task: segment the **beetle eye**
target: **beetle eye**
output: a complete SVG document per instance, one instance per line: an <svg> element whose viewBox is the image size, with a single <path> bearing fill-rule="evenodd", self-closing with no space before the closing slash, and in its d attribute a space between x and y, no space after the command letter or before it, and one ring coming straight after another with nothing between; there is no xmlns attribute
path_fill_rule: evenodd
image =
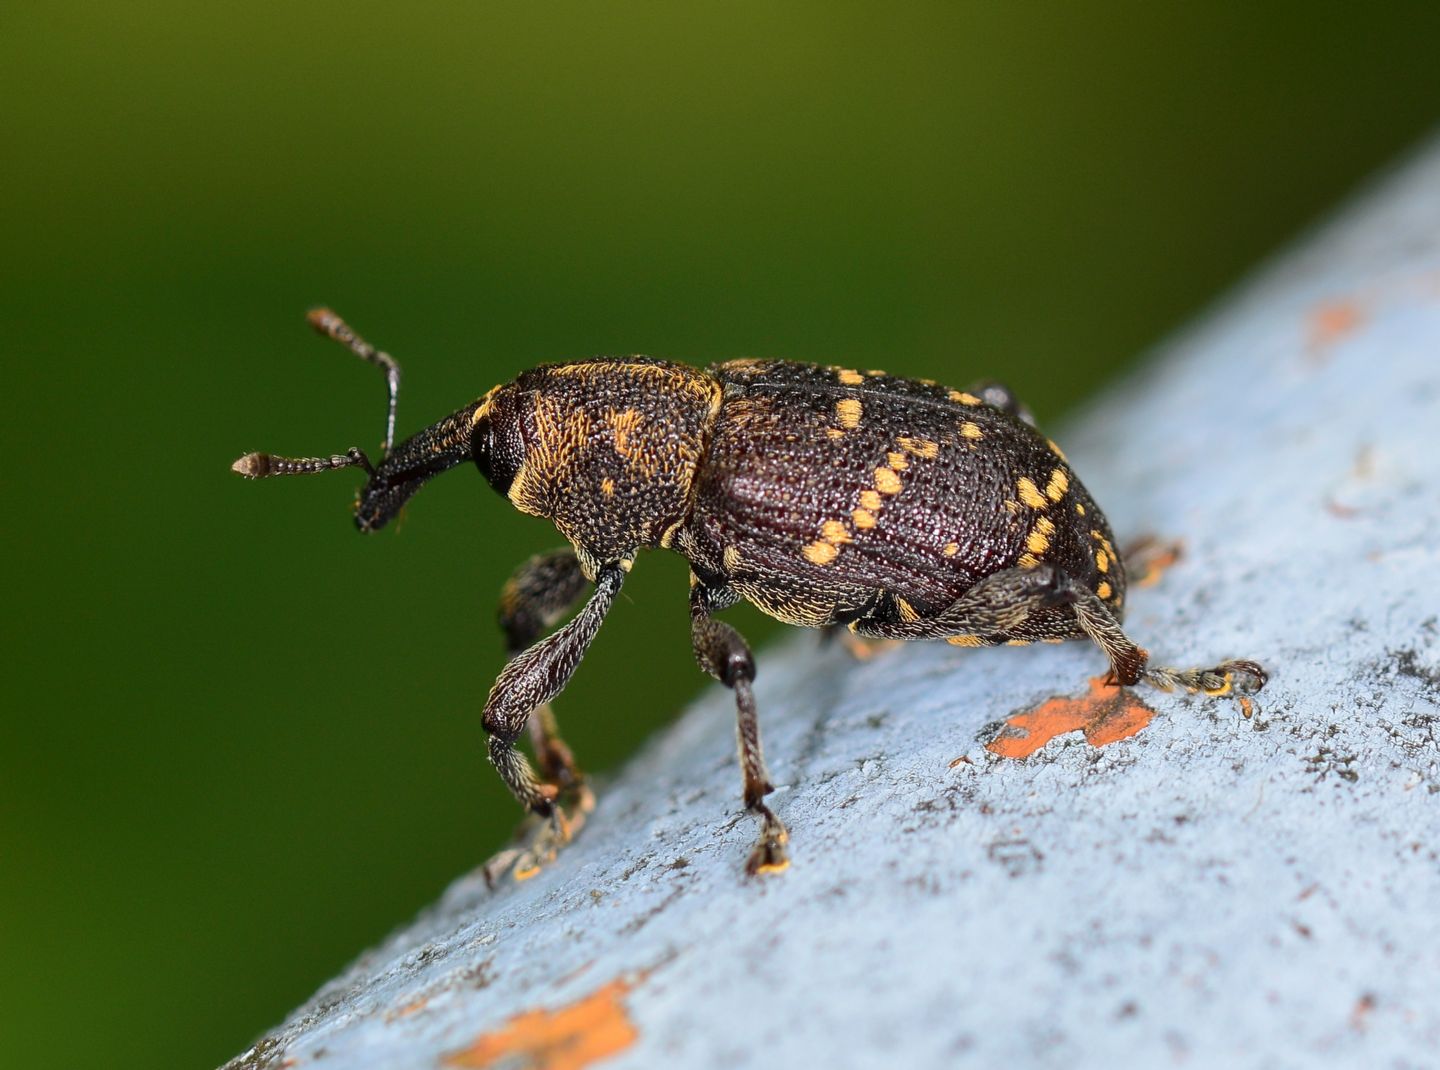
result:
<svg viewBox="0 0 1440 1070"><path fill-rule="evenodd" d="M498 421L493 413L487 413L474 424L471 437L472 455L476 466L498 493L506 495L523 461L523 449L513 419L506 419L503 414Z"/></svg>

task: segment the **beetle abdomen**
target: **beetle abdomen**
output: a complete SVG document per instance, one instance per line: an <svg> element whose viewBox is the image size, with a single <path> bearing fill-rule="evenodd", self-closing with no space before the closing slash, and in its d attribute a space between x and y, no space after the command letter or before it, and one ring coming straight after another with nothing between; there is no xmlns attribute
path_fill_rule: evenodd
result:
<svg viewBox="0 0 1440 1070"><path fill-rule="evenodd" d="M781 362L739 361L712 369L727 390L696 485L691 519L677 545L706 573L724 579L761 608L792 623L826 625L873 605L879 592L904 601L907 611L927 616L948 606L982 578L1006 569L1052 562L1116 607L1123 596L1123 576L1105 520L1057 448L1027 424L971 395L935 384L855 371Z"/></svg>

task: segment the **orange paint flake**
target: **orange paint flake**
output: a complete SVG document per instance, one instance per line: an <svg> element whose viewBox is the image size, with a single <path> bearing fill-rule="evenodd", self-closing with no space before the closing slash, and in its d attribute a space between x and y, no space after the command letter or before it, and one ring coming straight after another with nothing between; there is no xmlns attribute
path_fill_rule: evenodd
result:
<svg viewBox="0 0 1440 1070"><path fill-rule="evenodd" d="M482 1068L504 1065L522 1070L580 1070L630 1048L640 1035L630 1018L623 1000L633 986L631 982L617 979L575 1002L555 1010L535 1010L518 1013L498 1029L481 1035L468 1047L445 1057L444 1066Z"/></svg>
<svg viewBox="0 0 1440 1070"><path fill-rule="evenodd" d="M1113 686L1105 675L1090 679L1088 691L1082 696L1055 696L1036 707L1010 716L1001 731L986 747L991 752L1006 758L1027 758L1057 736L1077 730L1083 731L1087 742L1097 748L1135 735L1151 722L1156 712L1125 689Z"/></svg>

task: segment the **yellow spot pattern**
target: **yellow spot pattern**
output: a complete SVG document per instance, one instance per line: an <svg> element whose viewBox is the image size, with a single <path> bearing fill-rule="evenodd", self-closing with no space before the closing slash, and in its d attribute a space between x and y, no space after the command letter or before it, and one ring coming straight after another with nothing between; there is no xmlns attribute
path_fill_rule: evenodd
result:
<svg viewBox="0 0 1440 1070"><path fill-rule="evenodd" d="M1053 501L1058 502L1069 489L1069 481L1067 473L1063 469L1055 468L1052 473L1046 488L1046 495Z"/></svg>
<svg viewBox="0 0 1440 1070"><path fill-rule="evenodd" d="M983 438L984 434L981 428L973 422L969 421L964 421L960 427L960 434L965 438L972 441L977 441Z"/></svg>
<svg viewBox="0 0 1440 1070"><path fill-rule="evenodd" d="M1102 599L1109 599L1112 593L1112 588L1108 581L1102 581L1096 589L1097 595Z"/></svg>
<svg viewBox="0 0 1440 1070"><path fill-rule="evenodd" d="M863 412L863 404L856 398L844 398L837 402L835 408L837 423L846 430L853 429L859 425Z"/></svg>
<svg viewBox="0 0 1440 1070"><path fill-rule="evenodd" d="M857 529L866 530L873 528L876 524L877 518L875 513L862 508L858 508L853 510L851 515L852 521Z"/></svg>
<svg viewBox="0 0 1440 1070"><path fill-rule="evenodd" d="M898 472L906 470L909 466L908 460L904 453L896 451L887 452L887 463L890 468Z"/></svg>
<svg viewBox="0 0 1440 1070"><path fill-rule="evenodd" d="M875 486L880 493L888 495L898 494L902 487L900 477L891 468L876 468L874 475Z"/></svg>
<svg viewBox="0 0 1440 1070"><path fill-rule="evenodd" d="M821 538L825 541L837 545L851 542L852 538L844 523L838 520L829 520L822 523Z"/></svg>
<svg viewBox="0 0 1440 1070"><path fill-rule="evenodd" d="M1040 493L1034 482L1029 477L1021 477L1017 482L1017 488L1020 500L1029 507L1037 509L1044 509L1048 504L1048 499Z"/></svg>
<svg viewBox="0 0 1440 1070"><path fill-rule="evenodd" d="M1026 544L1027 550L1038 558L1048 550L1050 545L1050 535L1054 533L1055 527L1054 523L1047 517L1042 516L1037 521L1027 537Z"/></svg>
<svg viewBox="0 0 1440 1070"><path fill-rule="evenodd" d="M961 404L974 406L982 403L980 398L967 392L951 390L948 394L950 400Z"/></svg>
<svg viewBox="0 0 1440 1070"><path fill-rule="evenodd" d="M872 511L881 509L882 499L877 491L868 489L861 492L859 496L859 503L862 508Z"/></svg>
<svg viewBox="0 0 1440 1070"><path fill-rule="evenodd" d="M815 541L805 546L802 551L803 556L811 563L818 566L825 566L834 561L838 553L838 549L833 545L824 541Z"/></svg>
<svg viewBox="0 0 1440 1070"><path fill-rule="evenodd" d="M943 549L943 554L948 557L954 557L958 552L959 548L959 544L955 542L949 542Z"/></svg>
<svg viewBox="0 0 1440 1070"><path fill-rule="evenodd" d="M843 385L858 385L864 382L864 377L858 371L851 369L842 369L837 371L837 378L839 383Z"/></svg>
<svg viewBox="0 0 1440 1070"><path fill-rule="evenodd" d="M1104 549L1096 551L1095 558L1096 565L1100 572L1105 573L1109 571L1109 558Z"/></svg>
<svg viewBox="0 0 1440 1070"><path fill-rule="evenodd" d="M1059 446L1052 440L1047 440L1048 447L1053 453L1063 461L1068 463L1068 459Z"/></svg>
<svg viewBox="0 0 1440 1070"><path fill-rule="evenodd" d="M923 459L933 459L937 457L939 452L939 445L929 439L905 437L897 438L898 443L905 451Z"/></svg>

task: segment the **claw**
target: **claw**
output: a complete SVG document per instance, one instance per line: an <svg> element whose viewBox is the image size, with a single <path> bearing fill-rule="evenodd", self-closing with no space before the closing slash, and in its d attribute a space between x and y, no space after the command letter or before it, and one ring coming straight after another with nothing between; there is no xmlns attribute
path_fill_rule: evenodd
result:
<svg viewBox="0 0 1440 1070"><path fill-rule="evenodd" d="M507 872L517 882L529 880L557 859L560 850L577 836L595 806L595 795L584 781L579 781L564 792L564 806L558 802L562 793L552 785L541 785L542 792L553 800L548 815L530 814L516 833L517 843L495 854L482 867L481 871L488 887L493 889Z"/></svg>

